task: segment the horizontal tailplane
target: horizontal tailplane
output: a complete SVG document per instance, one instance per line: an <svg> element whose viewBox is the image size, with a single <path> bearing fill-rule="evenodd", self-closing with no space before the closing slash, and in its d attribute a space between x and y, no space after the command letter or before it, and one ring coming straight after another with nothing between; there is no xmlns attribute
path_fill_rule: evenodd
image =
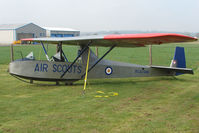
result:
<svg viewBox="0 0 199 133"><path fill-rule="evenodd" d="M151 68L155 68L156 69L168 71L170 73L174 73L176 76L178 72L179 73L181 73L177 75L184 74L194 74L192 69L187 68L183 68L171 67L157 66L151 66Z"/></svg>

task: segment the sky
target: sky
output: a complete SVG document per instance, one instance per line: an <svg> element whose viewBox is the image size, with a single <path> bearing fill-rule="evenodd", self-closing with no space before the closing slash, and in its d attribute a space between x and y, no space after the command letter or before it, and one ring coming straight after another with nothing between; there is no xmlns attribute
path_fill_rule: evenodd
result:
<svg viewBox="0 0 199 133"><path fill-rule="evenodd" d="M190 32L199 32L199 0L0 0L0 24L30 23L34 23L41 26L54 27L60 27L71 28L79 30L83 32L105 31L116 30L130 30L151 31L155 31Z"/></svg>

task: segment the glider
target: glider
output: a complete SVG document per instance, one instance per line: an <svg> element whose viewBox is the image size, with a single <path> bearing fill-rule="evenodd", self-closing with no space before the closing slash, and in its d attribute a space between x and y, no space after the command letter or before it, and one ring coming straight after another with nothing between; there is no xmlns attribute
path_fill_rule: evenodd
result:
<svg viewBox="0 0 199 133"><path fill-rule="evenodd" d="M171 43L191 42L198 40L195 38L179 34L169 33L145 33L143 34L135 34L107 35L103 36L103 35L71 37L59 38L32 38L22 39L22 41L26 41L35 42L41 43L42 46L47 59L46 61L37 60L30 55L25 58L18 60L12 61L9 66L9 73L14 76L26 79L30 79L31 83L35 80L44 81L53 81L57 82L62 81L67 84L71 84L76 81L80 80L88 76L89 79L94 78L114 78L137 77L167 76L176 76L182 74L193 74L193 70L186 68L186 64L184 51L184 47L176 47L175 55L171 63L170 67L160 66L148 66L133 64L119 62L107 60L103 59L108 53L116 47L144 47L148 45L157 45ZM73 62L69 62L62 49L62 45L70 45L81 46L77 56ZM53 57L52 59L49 58L43 43L58 45L57 53ZM91 46L106 47L111 47L102 57L98 58L93 52L90 48Z"/></svg>

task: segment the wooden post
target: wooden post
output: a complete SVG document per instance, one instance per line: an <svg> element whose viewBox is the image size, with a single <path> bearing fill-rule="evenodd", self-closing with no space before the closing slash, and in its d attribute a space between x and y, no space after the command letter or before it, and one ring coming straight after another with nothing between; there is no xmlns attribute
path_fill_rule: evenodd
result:
<svg viewBox="0 0 199 133"><path fill-rule="evenodd" d="M98 58L98 47L96 47L96 55Z"/></svg>
<svg viewBox="0 0 199 133"><path fill-rule="evenodd" d="M149 65L152 66L152 45L150 45L149 48Z"/></svg>
<svg viewBox="0 0 199 133"><path fill-rule="evenodd" d="M14 61L14 55L13 44L10 45L10 50L11 62Z"/></svg>
<svg viewBox="0 0 199 133"><path fill-rule="evenodd" d="M60 52L59 51L59 44L57 44L56 47L56 53Z"/></svg>
<svg viewBox="0 0 199 133"><path fill-rule="evenodd" d="M47 50L47 54L48 52L48 44L46 44Z"/></svg>

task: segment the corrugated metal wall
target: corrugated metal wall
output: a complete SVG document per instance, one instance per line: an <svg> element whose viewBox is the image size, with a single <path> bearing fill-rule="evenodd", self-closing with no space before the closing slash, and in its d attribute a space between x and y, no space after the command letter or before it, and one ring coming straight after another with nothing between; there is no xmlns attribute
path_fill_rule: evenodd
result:
<svg viewBox="0 0 199 133"><path fill-rule="evenodd" d="M5 45L13 43L15 40L15 30L0 30L0 45Z"/></svg>
<svg viewBox="0 0 199 133"><path fill-rule="evenodd" d="M5 29L0 30L0 44L10 44L23 38L31 38L46 37L69 37L78 36L80 35L80 31L59 31L51 30L53 31L47 30L45 29L32 23L28 23L30 24L23 25L23 26L16 29Z"/></svg>
<svg viewBox="0 0 199 133"><path fill-rule="evenodd" d="M23 38L27 38L32 36L32 37L36 38L41 37L45 37L46 35L46 30L32 23L28 24L20 28L16 29L17 40L19 40Z"/></svg>

